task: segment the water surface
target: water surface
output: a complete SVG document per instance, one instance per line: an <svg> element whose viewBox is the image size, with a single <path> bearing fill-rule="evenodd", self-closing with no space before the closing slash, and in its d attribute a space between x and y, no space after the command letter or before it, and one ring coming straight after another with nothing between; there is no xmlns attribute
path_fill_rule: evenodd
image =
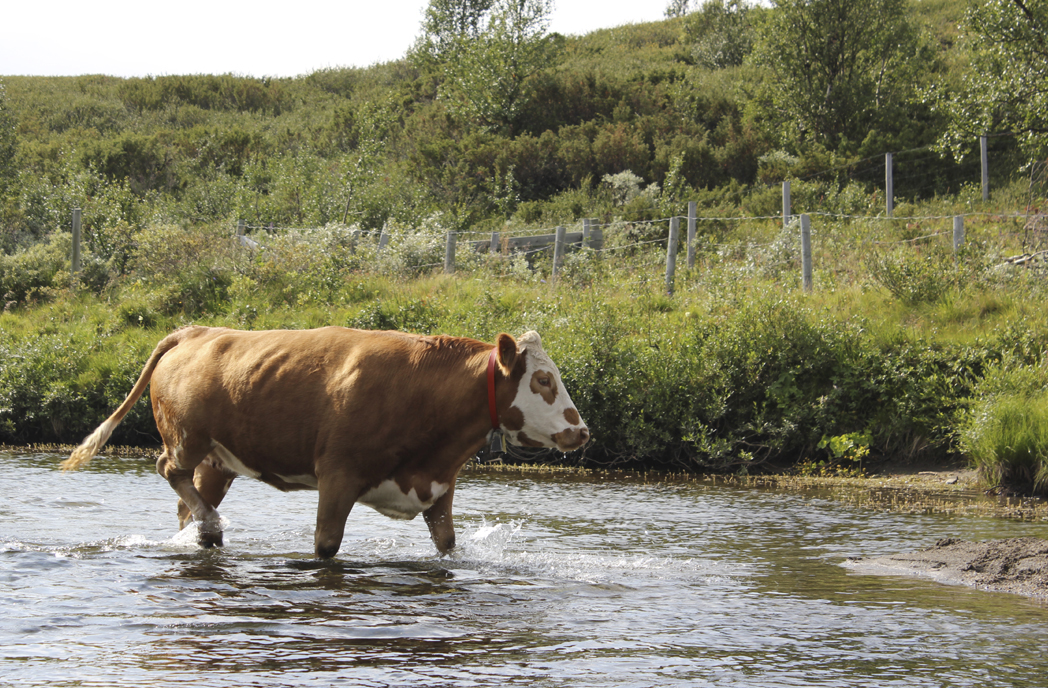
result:
<svg viewBox="0 0 1048 688"><path fill-rule="evenodd" d="M882 555L929 547L939 538L1048 537L1048 523L878 512L781 491L568 476L469 473L459 481L455 503L460 547L453 556L438 557L422 519L398 523L359 505L351 515L341 553L330 563L311 558L316 493L282 493L250 479L238 479L220 510L228 522L224 549L200 550L189 532L176 534L175 495L146 460L99 458L84 472L61 474L57 455L0 453L5 488L0 516L0 686L304 686L340 684L368 686L1043 686L1048 606L1036 600L907 578L860 575L839 565L846 557Z"/></svg>

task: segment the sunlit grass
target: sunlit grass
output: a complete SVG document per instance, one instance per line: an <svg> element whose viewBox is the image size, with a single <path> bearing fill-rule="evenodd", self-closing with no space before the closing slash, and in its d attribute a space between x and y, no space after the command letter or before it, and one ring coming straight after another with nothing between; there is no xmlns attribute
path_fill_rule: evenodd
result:
<svg viewBox="0 0 1048 688"><path fill-rule="evenodd" d="M986 483L995 488L1015 486L1043 494L1048 493L1048 391L1032 394L1002 394L983 401L965 432L967 452Z"/></svg>

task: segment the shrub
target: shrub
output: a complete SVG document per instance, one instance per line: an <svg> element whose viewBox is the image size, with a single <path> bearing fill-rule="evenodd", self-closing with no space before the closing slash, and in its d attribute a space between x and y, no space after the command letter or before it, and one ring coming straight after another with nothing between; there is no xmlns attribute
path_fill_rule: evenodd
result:
<svg viewBox="0 0 1048 688"><path fill-rule="evenodd" d="M907 246L900 250L868 253L865 259L865 264L874 280L889 291L897 299L910 306L941 301L956 285L956 271L952 258L935 247L916 252L912 246Z"/></svg>
<svg viewBox="0 0 1048 688"><path fill-rule="evenodd" d="M975 401L965 418L960 433L961 445L976 466L983 482L993 488L1048 495L1048 371L1043 364L1035 365L1021 364L1011 357L992 368L976 389Z"/></svg>
<svg viewBox="0 0 1048 688"><path fill-rule="evenodd" d="M72 283L70 269L72 240L70 233L56 232L45 242L39 243L12 255L0 255L0 295L3 299L0 310L33 302L49 301L57 290L68 289ZM81 258L81 271L78 277L78 283L96 293L100 292L108 281L106 263L84 249Z"/></svg>
<svg viewBox="0 0 1048 688"><path fill-rule="evenodd" d="M387 246L377 254L378 271L387 274L416 275L420 272L443 266L445 257L447 234L442 216L436 215L423 220L418 228L408 228L392 222L386 228L389 238ZM456 262L460 264L471 256L465 250L456 255Z"/></svg>
<svg viewBox="0 0 1048 688"><path fill-rule="evenodd" d="M179 314L190 315L221 312L226 309L233 261L236 253L234 239L226 229L218 225L188 228L171 225L151 225L135 235L136 250L130 262L133 275L141 282L151 287L156 308L166 315Z"/></svg>
<svg viewBox="0 0 1048 688"><path fill-rule="evenodd" d="M90 400L77 383L84 369L83 348L67 337L56 334L19 339L7 338L0 345L0 439L6 443L21 443L37 441L52 441L87 430L84 419L93 416Z"/></svg>

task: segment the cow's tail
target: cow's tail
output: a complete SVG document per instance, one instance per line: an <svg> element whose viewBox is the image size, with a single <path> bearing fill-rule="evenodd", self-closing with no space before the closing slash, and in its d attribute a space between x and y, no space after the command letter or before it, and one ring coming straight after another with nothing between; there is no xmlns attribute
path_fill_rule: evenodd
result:
<svg viewBox="0 0 1048 688"><path fill-rule="evenodd" d="M108 440L115 429L143 394L150 381L155 368L161 358L184 339L186 330L179 330L168 336L158 344L150 356L133 388L118 409L81 443L61 465L62 471L76 470L89 462Z"/></svg>

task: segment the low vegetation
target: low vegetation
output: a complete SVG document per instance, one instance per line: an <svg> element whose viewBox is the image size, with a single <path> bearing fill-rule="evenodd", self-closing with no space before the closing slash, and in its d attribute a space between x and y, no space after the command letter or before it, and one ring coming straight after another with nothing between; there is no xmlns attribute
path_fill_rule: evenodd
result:
<svg viewBox="0 0 1048 688"><path fill-rule="evenodd" d="M0 317L0 443L76 442L102 420L130 389L149 351L165 333L188 322L253 329L343 326L464 335L491 341L499 333L539 329L595 439L578 456L524 456L528 460L587 466L748 473L782 469L802 475L857 475L887 458L948 462L970 455L990 485L1044 490L1044 414L1035 411L1048 393L1044 364L1048 320L1039 307L1047 287L1038 264L1013 266L1004 259L1022 248L1012 219L969 223L966 247L954 257L946 235L926 226L916 242L908 220L874 222L882 243L870 244L871 220L819 218L814 291L801 290L795 225L759 219L720 224L700 236L696 268L681 267L673 297L664 291L665 244L633 241L653 226L626 223L605 227L605 250L572 253L555 281L547 252L513 256L459 251L456 274L442 275L443 232L395 232L381 254L372 238L356 239L345 226L305 232L253 233L259 247L242 246L230 226L149 226L133 235L125 248L127 271L120 279L96 279L89 268L75 281L60 256L68 247L68 235L2 260L4 289L23 296ZM158 441L148 405L142 401L117 432L116 443L148 445ZM947 215L951 208L920 207L928 215ZM89 252L84 265L102 264Z"/></svg>

